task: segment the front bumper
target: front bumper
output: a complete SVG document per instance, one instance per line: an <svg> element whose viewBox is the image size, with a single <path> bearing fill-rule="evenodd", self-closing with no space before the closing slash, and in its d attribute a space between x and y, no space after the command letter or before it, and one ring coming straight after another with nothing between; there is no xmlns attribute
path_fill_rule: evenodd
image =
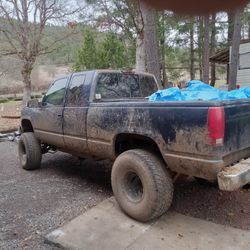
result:
<svg viewBox="0 0 250 250"><path fill-rule="evenodd" d="M218 174L218 180L219 188L224 191L233 191L237 190L247 184L250 183L250 158L246 159L248 160L244 160L235 165L234 166L225 168L223 171Z"/></svg>

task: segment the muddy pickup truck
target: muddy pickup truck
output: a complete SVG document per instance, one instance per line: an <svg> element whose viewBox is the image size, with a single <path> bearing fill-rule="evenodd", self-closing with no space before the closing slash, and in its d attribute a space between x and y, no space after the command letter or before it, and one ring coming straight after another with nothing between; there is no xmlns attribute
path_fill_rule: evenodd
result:
<svg viewBox="0 0 250 250"><path fill-rule="evenodd" d="M41 164L42 154L57 150L69 153L80 158L110 159L114 161L111 178L113 191L119 205L126 214L140 221L149 221L161 215L168 210L171 204L173 195L173 181L180 174L191 176L211 181L218 181L220 190L233 191L238 189L250 182L250 126L250 100L222 101L170 102L150 102L147 97L159 89L154 76L145 73L99 70L72 74L55 80L43 98L42 102L32 101L22 110L21 125L21 136L19 144L20 165L27 170L38 169Z"/></svg>

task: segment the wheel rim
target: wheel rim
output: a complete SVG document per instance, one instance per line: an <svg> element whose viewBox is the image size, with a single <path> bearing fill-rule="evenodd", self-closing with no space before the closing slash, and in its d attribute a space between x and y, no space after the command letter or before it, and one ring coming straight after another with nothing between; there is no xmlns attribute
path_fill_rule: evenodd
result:
<svg viewBox="0 0 250 250"><path fill-rule="evenodd" d="M124 185L126 194L128 198L134 202L138 202L142 200L143 198L143 185L141 180L139 176L134 172L128 172L125 176L124 181Z"/></svg>
<svg viewBox="0 0 250 250"><path fill-rule="evenodd" d="M23 167L26 163L27 161L27 156L25 146L23 142L21 140L19 143L20 156L20 160Z"/></svg>

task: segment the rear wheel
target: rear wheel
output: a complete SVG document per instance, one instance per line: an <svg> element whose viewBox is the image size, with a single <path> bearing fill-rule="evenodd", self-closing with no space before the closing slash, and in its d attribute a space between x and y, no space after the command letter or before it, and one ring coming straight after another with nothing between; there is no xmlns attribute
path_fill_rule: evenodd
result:
<svg viewBox="0 0 250 250"><path fill-rule="evenodd" d="M42 154L41 150L41 146L35 136L33 132L27 132L29 133L24 133L21 135L18 147L19 159L21 167L26 170L34 170L40 168L41 164Z"/></svg>
<svg viewBox="0 0 250 250"><path fill-rule="evenodd" d="M165 165L156 155L144 150L130 150L120 155L115 162L112 169L112 188L117 201L123 211L131 217L137 220L145 222L145 221L149 221L160 216L168 210L172 202L173 194L173 184Z"/></svg>

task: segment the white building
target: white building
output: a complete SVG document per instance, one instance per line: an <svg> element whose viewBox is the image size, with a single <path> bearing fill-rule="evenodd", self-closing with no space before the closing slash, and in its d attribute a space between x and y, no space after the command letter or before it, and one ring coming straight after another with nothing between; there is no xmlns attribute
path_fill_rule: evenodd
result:
<svg viewBox="0 0 250 250"><path fill-rule="evenodd" d="M242 40L240 47L239 56L239 61L237 77L237 83L235 84L239 84L242 87L250 87L250 40ZM230 59L230 55L231 47L229 50L229 48L221 51L216 54L210 58L210 61L218 64L222 64L227 65L228 69L228 73L229 71Z"/></svg>

